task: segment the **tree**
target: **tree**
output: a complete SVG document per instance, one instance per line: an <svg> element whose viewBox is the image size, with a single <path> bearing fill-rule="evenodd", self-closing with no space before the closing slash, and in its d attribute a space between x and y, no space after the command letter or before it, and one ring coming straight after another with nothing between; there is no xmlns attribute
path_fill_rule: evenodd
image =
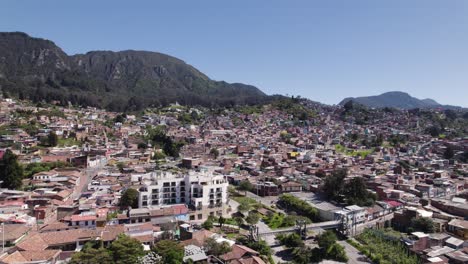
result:
<svg viewBox="0 0 468 264"><path fill-rule="evenodd" d="M348 260L344 247L337 243L335 243L326 249L325 254L324 254L326 259L332 259L341 262L345 262L345 264Z"/></svg>
<svg viewBox="0 0 468 264"><path fill-rule="evenodd" d="M247 191L249 191L253 190L253 186L251 182L250 184L250 181L246 180L244 180L239 183L238 190L246 192L245 193L246 196Z"/></svg>
<svg viewBox="0 0 468 264"><path fill-rule="evenodd" d="M434 223L431 218L425 217L415 217L411 219L411 223L410 225L414 231L420 231L426 233L434 233L435 231Z"/></svg>
<svg viewBox="0 0 468 264"><path fill-rule="evenodd" d="M297 233L291 233L293 234L283 235L278 235L276 238L280 243L288 248L303 247L304 245L304 243L301 238Z"/></svg>
<svg viewBox="0 0 468 264"><path fill-rule="evenodd" d="M251 211L248 214L247 218L246 216L246 222L251 225L253 225L257 224L260 219L260 215L258 213Z"/></svg>
<svg viewBox="0 0 468 264"><path fill-rule="evenodd" d="M210 151L210 155L211 155L215 158L213 159L217 159L219 155L220 154L218 149L214 148L213 147Z"/></svg>
<svg viewBox="0 0 468 264"><path fill-rule="evenodd" d="M239 204L237 210L242 213L245 213L251 210L252 208L252 206L250 202L246 200L242 200Z"/></svg>
<svg viewBox="0 0 468 264"><path fill-rule="evenodd" d="M237 224L239 226L239 230L242 224L243 226L244 221L245 220L241 217L238 216L234 218L234 220Z"/></svg>
<svg viewBox="0 0 468 264"><path fill-rule="evenodd" d="M183 262L183 258L185 253L184 248L183 246L175 241L171 240L161 240L153 247L153 251L162 257L163 261L163 263L168 264L182 264Z"/></svg>
<svg viewBox="0 0 468 264"><path fill-rule="evenodd" d="M114 120L115 123L124 123L125 121L125 116L120 114L116 116Z"/></svg>
<svg viewBox="0 0 468 264"><path fill-rule="evenodd" d="M230 247L229 243L228 243L224 241L222 243L218 243L214 238L209 237L204 241L204 245L203 245L205 250L208 254L213 255L219 257L219 256L231 251L231 247Z"/></svg>
<svg viewBox="0 0 468 264"><path fill-rule="evenodd" d="M343 262L347 262L348 259L345 252L344 247L336 243L337 239L336 234L329 230L328 230L317 237L319 248L320 246L320 254L323 258L327 259L331 259Z"/></svg>
<svg viewBox="0 0 468 264"><path fill-rule="evenodd" d="M440 135L441 131L442 130L438 127L436 126L432 126L428 128L427 127L426 132L429 134L433 137L436 137Z"/></svg>
<svg viewBox="0 0 468 264"><path fill-rule="evenodd" d="M204 223L203 221L202 227L207 230L211 230L209 229L213 228L213 221L211 219L207 219Z"/></svg>
<svg viewBox="0 0 468 264"><path fill-rule="evenodd" d="M142 257L146 254L142 245L139 241L124 234L120 234L115 241L113 241L109 248L110 251L115 263L135 263Z"/></svg>
<svg viewBox="0 0 468 264"><path fill-rule="evenodd" d="M116 165L120 172L122 173L124 168L125 168L125 164L122 162L118 162Z"/></svg>
<svg viewBox="0 0 468 264"><path fill-rule="evenodd" d="M138 143L137 148L140 149L145 149L149 146L145 143L143 142L139 142L141 143Z"/></svg>
<svg viewBox="0 0 468 264"><path fill-rule="evenodd" d="M48 142L49 146L54 147L58 145L58 137L55 132L51 131L48 136Z"/></svg>
<svg viewBox="0 0 468 264"><path fill-rule="evenodd" d="M446 159L452 159L454 156L454 151L452 147L451 146L447 146L443 154L443 157Z"/></svg>
<svg viewBox="0 0 468 264"><path fill-rule="evenodd" d="M366 189L366 185L362 177L355 177L345 184L344 191L344 195L346 200L348 204L355 204L361 206L371 206L375 201L375 197Z"/></svg>
<svg viewBox="0 0 468 264"><path fill-rule="evenodd" d="M222 226L223 226L225 222L225 218L221 216L220 216L218 220L219 225L220 223L220 228L222 228Z"/></svg>
<svg viewBox="0 0 468 264"><path fill-rule="evenodd" d="M342 196L343 191L344 187L344 180L347 174L347 170L345 169L338 169L333 171L331 175L325 178L325 181L322 190L326 197L329 199L337 201L341 201L343 197Z"/></svg>
<svg viewBox="0 0 468 264"><path fill-rule="evenodd" d="M71 261L68 263L73 264L92 264L96 263L109 264L114 263L112 256L109 251L102 246L102 243L99 243L99 245L93 245L93 243L87 242L81 251L73 255Z"/></svg>
<svg viewBox="0 0 468 264"><path fill-rule="evenodd" d="M130 188L128 188L128 189L124 191L120 200L120 204L118 204L122 207L128 207L137 208L138 206L138 198L139 194L137 190Z"/></svg>
<svg viewBox="0 0 468 264"><path fill-rule="evenodd" d="M327 249L337 241L337 239L336 235L332 231L328 230L326 231L317 237L317 240L319 247Z"/></svg>
<svg viewBox="0 0 468 264"><path fill-rule="evenodd" d="M23 174L23 168L18 164L17 157L11 150L7 149L3 156L3 157L0 161L0 181L2 181L1 187L9 189L16 189L20 188L22 184Z"/></svg>

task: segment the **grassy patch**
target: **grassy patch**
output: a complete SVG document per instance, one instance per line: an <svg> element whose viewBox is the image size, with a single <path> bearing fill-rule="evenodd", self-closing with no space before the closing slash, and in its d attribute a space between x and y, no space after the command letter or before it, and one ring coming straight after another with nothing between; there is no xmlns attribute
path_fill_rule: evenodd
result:
<svg viewBox="0 0 468 264"><path fill-rule="evenodd" d="M76 145L77 146L81 146L82 144L82 142L74 139L75 138L59 138L58 141L58 146L63 147L67 147Z"/></svg>
<svg viewBox="0 0 468 264"><path fill-rule="evenodd" d="M363 253L365 255L371 259L375 263L382 264L401 263L416 264L420 262L417 256L408 252L404 245L400 241L400 233L392 231L375 230L371 229L366 229L365 231L356 237L357 242L353 240L347 240L347 242Z"/></svg>
<svg viewBox="0 0 468 264"><path fill-rule="evenodd" d="M295 226L297 220L303 220L308 224L312 223L312 222L309 218L301 216L293 215L287 215L287 216L281 213L273 213L269 215L264 217L263 220L270 228L274 229Z"/></svg>
<svg viewBox="0 0 468 264"><path fill-rule="evenodd" d="M340 153L342 153L349 156L359 156L362 158L366 158L366 157L374 152L374 148L368 149L362 149L356 150L347 148L344 146L340 144L336 144L338 145L335 145L335 150Z"/></svg>

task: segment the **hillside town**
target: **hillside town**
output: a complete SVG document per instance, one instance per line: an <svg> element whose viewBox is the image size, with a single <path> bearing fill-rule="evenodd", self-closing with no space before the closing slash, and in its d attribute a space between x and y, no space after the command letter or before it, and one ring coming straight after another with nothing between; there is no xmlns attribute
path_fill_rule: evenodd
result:
<svg viewBox="0 0 468 264"><path fill-rule="evenodd" d="M390 108L373 109L349 102L342 106L327 106L298 97L286 98L260 105L223 108L189 107L176 104L140 111L112 112L97 108L37 103L4 97L0 99L0 214L2 249L0 263L214 263L237 264L294 263L468 263L468 114L460 110L432 109L399 110Z"/></svg>

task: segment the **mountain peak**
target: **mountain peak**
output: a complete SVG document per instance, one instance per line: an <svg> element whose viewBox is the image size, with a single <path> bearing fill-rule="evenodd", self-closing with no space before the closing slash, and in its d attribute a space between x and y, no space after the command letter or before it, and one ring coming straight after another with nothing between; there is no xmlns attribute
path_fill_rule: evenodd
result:
<svg viewBox="0 0 468 264"><path fill-rule="evenodd" d="M150 105L165 105L176 101L188 105L203 105L207 106L218 105L250 104L266 100L267 96L256 87L238 83L232 84L213 80L192 66L177 58L157 52L129 50L121 51L91 51L87 53L69 56L59 47L49 40L31 37L27 34L22 32L5 32L0 34L0 86L4 91L14 96L20 96L37 101L58 101L65 105L69 102L82 105L104 107L118 111L128 111L137 110Z"/></svg>
<svg viewBox="0 0 468 264"><path fill-rule="evenodd" d="M405 92L397 91L391 91L378 95L374 96L360 97L354 97L346 98L338 104L343 105L347 102L351 100L369 107L376 108L381 108L388 107L405 109L420 108L427 108L431 107L440 106L437 102L431 99L427 99L421 100L414 97Z"/></svg>

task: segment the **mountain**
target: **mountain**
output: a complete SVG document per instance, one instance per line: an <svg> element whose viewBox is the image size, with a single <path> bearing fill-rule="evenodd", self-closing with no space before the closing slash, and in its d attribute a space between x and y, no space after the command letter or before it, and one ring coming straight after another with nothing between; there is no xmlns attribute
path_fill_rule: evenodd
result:
<svg viewBox="0 0 468 264"><path fill-rule="evenodd" d="M443 106L431 99L425 99L421 100L411 96L409 94L402 92L395 91L381 94L382 95L363 97L351 97L343 99L338 105L343 105L347 102L352 100L352 101L359 103L368 107L377 108L381 108L388 107L404 109L424 108L441 107Z"/></svg>
<svg viewBox="0 0 468 264"><path fill-rule="evenodd" d="M118 111L137 110L150 105L166 105L177 101L182 104L211 106L218 105L253 104L265 101L269 97L256 87L239 83L232 84L222 81L215 81L182 60L163 54L155 52L129 50L116 52L108 51L93 51L83 54L69 55L51 41L32 37L20 32L0 33L0 83L3 93L24 98L28 98L34 101L58 101L65 105L69 103L90 106L98 106Z"/></svg>

